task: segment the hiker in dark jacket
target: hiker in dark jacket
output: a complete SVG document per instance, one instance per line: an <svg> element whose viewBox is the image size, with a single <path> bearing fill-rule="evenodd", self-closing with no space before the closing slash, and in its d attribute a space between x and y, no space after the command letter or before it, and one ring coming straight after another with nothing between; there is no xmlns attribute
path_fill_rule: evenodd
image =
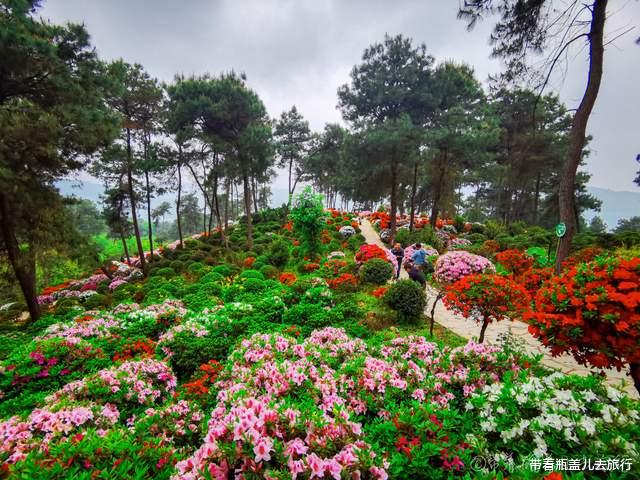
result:
<svg viewBox="0 0 640 480"><path fill-rule="evenodd" d="M402 266L402 264L404 257L404 249L402 248L400 243L395 243L394 247L395 248L391 249L391 253L394 255L397 260L397 268L395 273L395 277L396 281L399 278Z"/></svg>
<svg viewBox="0 0 640 480"><path fill-rule="evenodd" d="M426 278L422 271L412 264L405 264L405 269L408 274L410 279L420 284L423 288L426 287Z"/></svg>

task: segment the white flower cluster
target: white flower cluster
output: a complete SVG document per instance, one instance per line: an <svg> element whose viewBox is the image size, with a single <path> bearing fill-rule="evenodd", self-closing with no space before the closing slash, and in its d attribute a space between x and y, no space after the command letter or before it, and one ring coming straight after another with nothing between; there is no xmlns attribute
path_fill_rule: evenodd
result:
<svg viewBox="0 0 640 480"><path fill-rule="evenodd" d="M497 448L509 454L513 451L514 443L520 441L533 447L531 454L537 457L548 455L550 443L574 445L576 449L587 447L599 448L600 443L598 432L635 423L640 419L640 414L618 389L606 387L597 393L589 389L566 389L566 375L557 372L543 378L531 377L525 380L487 385L467 402L465 410L477 410L481 430L486 437L495 438ZM636 446L622 438L617 438L615 443L622 454L637 455Z"/></svg>

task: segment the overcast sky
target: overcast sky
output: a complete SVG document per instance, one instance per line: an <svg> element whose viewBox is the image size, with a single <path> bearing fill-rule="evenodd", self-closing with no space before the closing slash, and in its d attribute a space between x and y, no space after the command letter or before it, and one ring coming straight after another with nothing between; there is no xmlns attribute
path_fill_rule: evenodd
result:
<svg viewBox="0 0 640 480"><path fill-rule="evenodd" d="M233 69L247 74L249 85L259 93L273 118L295 104L315 130L321 130L326 122L341 121L336 107L338 86L348 82L350 69L360 61L364 49L372 43L381 41L385 33L409 35L417 43L424 42L436 61L453 60L470 64L481 81L486 81L488 74L498 72L502 65L489 57L488 36L492 23L481 24L473 32L467 32L464 23L456 18L457 0L79 0L45 0L41 15L56 23L71 21L85 23L101 58L141 63L152 75L163 81L171 81L175 74L216 74ZM634 31L606 47L603 83L588 129L594 137L587 169L593 174L590 185L618 190L638 191L632 181L639 167L634 158L640 151L640 47L633 42L640 36L640 0L613 0L606 29L611 39L624 28L635 27ZM557 77L552 86L569 108L575 108L582 94L587 67L586 51L575 51L564 81Z"/></svg>

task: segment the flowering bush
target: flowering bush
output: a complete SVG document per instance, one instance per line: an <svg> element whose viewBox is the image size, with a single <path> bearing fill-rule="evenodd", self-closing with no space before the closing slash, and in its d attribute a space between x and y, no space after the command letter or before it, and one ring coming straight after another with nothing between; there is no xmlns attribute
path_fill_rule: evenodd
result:
<svg viewBox="0 0 640 480"><path fill-rule="evenodd" d="M317 263L309 262L311 263L305 263L303 266L303 270L306 272L312 272L319 269L320 267L321 266Z"/></svg>
<svg viewBox="0 0 640 480"><path fill-rule="evenodd" d="M548 280L552 278L554 273L553 268L549 267L544 268L532 268L524 272L520 280L524 288L525 288L532 298L534 298L538 291Z"/></svg>
<svg viewBox="0 0 640 480"><path fill-rule="evenodd" d="M563 269L570 269L575 266L581 263L586 263L592 261L597 257L604 254L604 250L599 247L587 247L582 249L571 255L568 259L564 261L562 265Z"/></svg>
<svg viewBox="0 0 640 480"><path fill-rule="evenodd" d="M523 251L512 249L496 253L495 257L496 261L502 265L509 273L513 274L516 278L520 278L524 273L533 267L534 262L534 258Z"/></svg>
<svg viewBox="0 0 640 480"><path fill-rule="evenodd" d="M149 339L144 338L140 339L127 341L113 354L113 362L132 360L131 359L139 357L144 358L150 358L155 356L156 343Z"/></svg>
<svg viewBox="0 0 640 480"><path fill-rule="evenodd" d="M336 278L328 280L329 287L334 290L343 291L354 291L358 284L358 280L353 274L345 273Z"/></svg>
<svg viewBox="0 0 640 480"><path fill-rule="evenodd" d="M614 367L620 369L629 363L636 386L640 392L640 257L630 260L611 258L600 258L593 262L578 265L547 282L535 297L535 309L526 316L530 332L550 348L553 355L570 352L579 363L592 365L598 368Z"/></svg>
<svg viewBox="0 0 640 480"><path fill-rule="evenodd" d="M491 273L495 272L495 268L491 262L484 257L464 251L457 251L453 252L448 252L440 256L437 260L435 266L435 271L433 278L440 284L445 285L456 282L465 276L477 273Z"/></svg>
<svg viewBox="0 0 640 480"><path fill-rule="evenodd" d="M141 436L151 436L162 439L176 446L187 446L196 444L201 441L204 415L199 406L193 402L180 399L177 403L157 408L150 407L144 411L144 415L135 424L134 430Z"/></svg>
<svg viewBox="0 0 640 480"><path fill-rule="evenodd" d="M200 366L199 371L203 373L192 381L183 385L189 395L195 397L203 396L208 394L210 388L217 379L218 375L222 369L222 365L215 360L210 360L209 362Z"/></svg>
<svg viewBox="0 0 640 480"><path fill-rule="evenodd" d="M291 285L295 283L297 279L297 276L293 273L289 272L285 272L280 275L279 280L282 284L287 285Z"/></svg>
<svg viewBox="0 0 640 480"><path fill-rule="evenodd" d="M348 265L346 261L337 259L328 259L323 265L320 274L325 278L334 278L340 275L347 266Z"/></svg>
<svg viewBox="0 0 640 480"><path fill-rule="evenodd" d="M479 342L483 342L486 329L489 323L520 316L529 308L530 298L527 292L521 285L506 277L498 275L476 274L464 277L447 287L444 302L447 307L467 318L470 318L482 323Z"/></svg>
<svg viewBox="0 0 640 480"><path fill-rule="evenodd" d="M463 249L468 247L473 243L469 240L464 238L454 237L455 238L450 238L447 243L447 248L452 250L456 250Z"/></svg>
<svg viewBox="0 0 640 480"><path fill-rule="evenodd" d="M143 359L136 361L129 361L97 373L83 379L69 383L46 400L51 403L88 400L98 403L110 403L116 406L124 414L134 413L140 410L140 406L149 406L163 401L170 397L176 386L176 378L167 363L151 359Z"/></svg>
<svg viewBox="0 0 640 480"><path fill-rule="evenodd" d="M550 456L558 458L573 458L578 457L594 458L614 456L635 458L640 438L638 405L622 395L620 391L609 386L604 387L593 377L566 376L557 372L541 379L532 376L520 375L505 379L504 383L497 383L485 386L468 400L465 410L472 412L477 424L468 442L481 445L480 455L486 455L497 460L509 460L505 466L511 469L525 461L527 453L539 458Z"/></svg>
<svg viewBox="0 0 640 480"><path fill-rule="evenodd" d="M355 258L357 263L363 263L374 258L378 258L387 261L387 254L384 248L378 246L374 244L366 244L361 246L359 250L356 254Z"/></svg>
<svg viewBox="0 0 640 480"><path fill-rule="evenodd" d="M62 438L68 438L89 426L103 429L108 428L118 421L120 413L115 406L108 403L104 405L71 406L53 410L46 408L34 410L24 422L15 416L6 421L0 423L0 460L11 464L23 460L30 451L39 448L45 451L49 444Z"/></svg>
<svg viewBox="0 0 640 480"><path fill-rule="evenodd" d="M257 258L250 256L246 258L245 258L243 262L243 266L246 268L251 268L255 262Z"/></svg>
<svg viewBox="0 0 640 480"><path fill-rule="evenodd" d="M377 298L382 298L386 292L387 291L387 287L380 287L372 291L372 295Z"/></svg>

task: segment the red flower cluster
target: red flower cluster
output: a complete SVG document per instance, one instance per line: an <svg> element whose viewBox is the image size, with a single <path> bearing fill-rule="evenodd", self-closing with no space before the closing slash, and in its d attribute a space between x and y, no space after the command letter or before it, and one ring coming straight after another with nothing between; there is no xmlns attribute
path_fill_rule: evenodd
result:
<svg viewBox="0 0 640 480"><path fill-rule="evenodd" d="M533 257L522 251L513 249L498 252L495 256L496 260L511 273L517 278L521 277L523 273L532 268L534 261Z"/></svg>
<svg viewBox="0 0 640 480"><path fill-rule="evenodd" d="M320 265L317 263L308 263L304 264L303 268L305 272L312 272L320 268Z"/></svg>
<svg viewBox="0 0 640 480"><path fill-rule="evenodd" d="M552 354L571 353L578 362L599 368L614 367L620 369L626 364L640 364L640 257L629 260L618 258L600 258L592 262L575 266L558 277L553 278L536 294L535 309L526 316L529 326L529 331L551 349Z"/></svg>
<svg viewBox="0 0 640 480"><path fill-rule="evenodd" d="M58 291L66 289L70 286L73 280L68 280L58 285L52 286L46 287L48 288L43 289L41 295L50 295Z"/></svg>
<svg viewBox="0 0 640 480"><path fill-rule="evenodd" d="M255 257L249 256L243 262L243 266L246 268L251 268L256 260Z"/></svg>
<svg viewBox="0 0 640 480"><path fill-rule="evenodd" d="M348 273L344 273L338 277L327 281L328 284L331 289L342 291L347 291L355 289L357 286L358 282L357 278L353 275Z"/></svg>
<svg viewBox="0 0 640 480"><path fill-rule="evenodd" d="M285 272L280 275L279 279L280 283L287 285L291 285L295 283L297 279L297 278L295 274L290 272Z"/></svg>
<svg viewBox="0 0 640 480"><path fill-rule="evenodd" d="M520 282L533 299L538 291L547 281L553 277L554 272L552 267L547 267L543 268L532 268L523 273Z"/></svg>
<svg viewBox="0 0 640 480"><path fill-rule="evenodd" d="M283 228L285 230L289 232L292 232L293 228L293 223L290 221L284 225Z"/></svg>
<svg viewBox="0 0 640 480"><path fill-rule="evenodd" d="M155 356L155 342L150 339L145 338L145 339L125 343L119 350L114 353L113 360L114 362L119 361L126 361L136 357L151 358Z"/></svg>
<svg viewBox="0 0 640 480"><path fill-rule="evenodd" d="M390 216L388 213L384 212L374 212L369 215L370 222L374 222L376 220L380 220L380 227L381 229L385 229L389 227L390 221Z"/></svg>
<svg viewBox="0 0 640 480"><path fill-rule="evenodd" d="M467 318L472 318L483 323L479 341L482 342L487 324L493 321L497 322L505 319L519 317L529 310L530 304L530 297L525 288L508 277L492 274L472 274L464 277L447 287L444 302L447 307Z"/></svg>
<svg viewBox="0 0 640 480"><path fill-rule="evenodd" d="M603 249L599 247L586 247L571 255L568 259L564 261L562 265L563 269L568 270L577 265L581 263L585 263L593 261L595 258L604 253Z"/></svg>
<svg viewBox="0 0 640 480"><path fill-rule="evenodd" d="M375 258L379 258L386 261L388 260L385 250L377 245L373 244L366 244L361 246L359 252L357 252L355 258L358 263L363 263L371 259Z"/></svg>
<svg viewBox="0 0 640 480"><path fill-rule="evenodd" d="M324 277L335 277L339 275L342 269L347 266L347 262L343 260L332 259L326 261L323 266L324 273L325 273Z"/></svg>
<svg viewBox="0 0 640 480"><path fill-rule="evenodd" d="M198 396L207 395L211 386L216 380L220 371L222 370L222 365L215 360L210 360L207 364L203 364L198 368L203 374L192 382L183 384L188 394Z"/></svg>
<svg viewBox="0 0 640 480"><path fill-rule="evenodd" d="M379 298L383 297L387 290L387 287L379 287L372 291L372 295L377 298Z"/></svg>

